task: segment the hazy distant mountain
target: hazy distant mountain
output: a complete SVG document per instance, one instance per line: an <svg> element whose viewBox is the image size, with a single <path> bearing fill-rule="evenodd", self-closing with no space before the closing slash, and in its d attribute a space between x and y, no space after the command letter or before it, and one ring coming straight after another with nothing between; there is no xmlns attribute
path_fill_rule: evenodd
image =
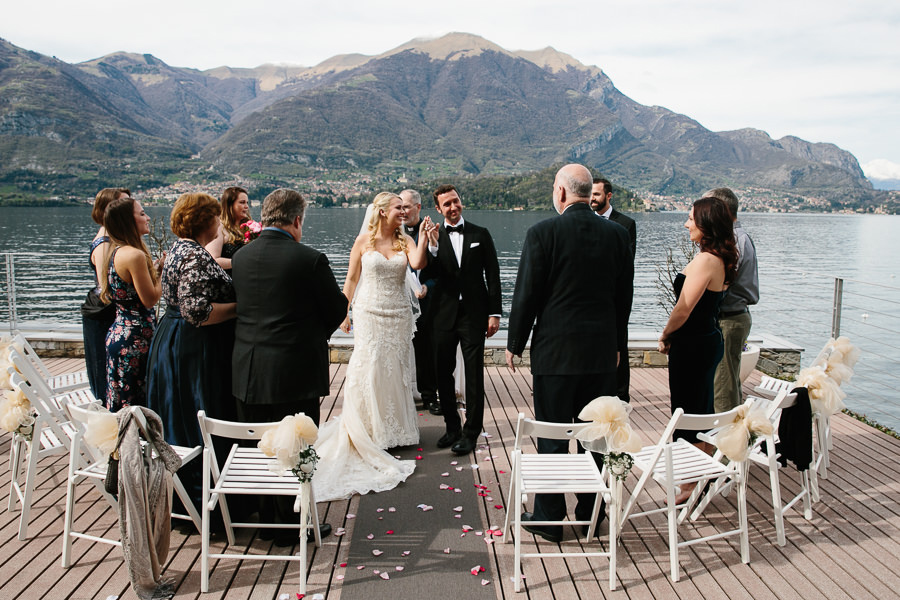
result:
<svg viewBox="0 0 900 600"><path fill-rule="evenodd" d="M853 155L830 144L814 144L789 136L776 141L755 129L713 133L688 117L657 106L642 106L621 93L603 71L550 48L533 51L508 51L478 36L456 33L436 39L416 39L376 56L342 54L313 67L264 65L253 69L218 68L204 71L170 66L150 55L117 53L73 66L0 41L0 180L19 184L32 172L80 170L85 187L95 186L105 176L100 164L145 176L202 168L210 176L262 174L285 178L309 176L325 168L389 177L429 177L487 173L511 174L539 170L559 161L578 161L590 165L624 187L668 194L695 193L714 185L751 186L837 198L865 196L871 189ZM129 156L141 156L140 167L121 167ZM199 150L199 160L186 160Z"/></svg>

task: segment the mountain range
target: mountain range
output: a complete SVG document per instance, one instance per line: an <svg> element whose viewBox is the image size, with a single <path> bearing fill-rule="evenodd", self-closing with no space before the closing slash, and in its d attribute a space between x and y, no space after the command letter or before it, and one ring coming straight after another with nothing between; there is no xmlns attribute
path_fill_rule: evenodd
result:
<svg viewBox="0 0 900 600"><path fill-rule="evenodd" d="M659 195L690 195L720 185L831 199L833 204L864 202L875 196L854 155L831 144L809 142L790 136L776 140L756 128L714 133L689 117L658 106L644 106L625 96L598 66L587 66L558 50L509 51L473 34L454 33L435 39L416 39L376 56L353 54L335 56L314 67L263 65L252 69L221 67L204 71L171 66L149 54L117 53L74 65L0 41L0 195L92 194L97 188L120 183L148 187L182 179L223 181L237 176L260 182L295 182L322 177L355 177L362 181L417 180L526 173L569 161L585 163L623 187Z"/></svg>

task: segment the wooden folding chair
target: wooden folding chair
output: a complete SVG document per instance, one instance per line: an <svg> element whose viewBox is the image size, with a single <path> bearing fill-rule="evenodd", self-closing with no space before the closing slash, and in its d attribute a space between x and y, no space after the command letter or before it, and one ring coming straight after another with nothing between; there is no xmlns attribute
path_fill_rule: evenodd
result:
<svg viewBox="0 0 900 600"><path fill-rule="evenodd" d="M34 349L21 333L15 332L12 342L12 347L19 349L29 363L40 376L53 395L75 390L89 388L89 382L86 370L77 371L54 376L49 370Z"/></svg>
<svg viewBox="0 0 900 600"><path fill-rule="evenodd" d="M773 401L750 396L745 403L749 410L762 410L773 427L773 434L758 437L750 450L749 460L766 467L769 473L773 509L776 528L777 541L780 546L784 546L786 542L783 513L793 507L797 502L803 501L803 517L809 521L812 517L812 504L815 488L815 454L808 470L799 470L801 491L784 504L779 474L781 467L779 460L780 456L776 449L776 443L779 442L778 429L779 421L783 410L792 407L796 404L797 395L782 390ZM691 514L691 520L696 520L717 492L727 493L721 481L716 481L709 492L703 496ZM712 443L718 430L714 430L703 434L699 434L697 438ZM717 451L713 458L720 460L724 458L721 451Z"/></svg>
<svg viewBox="0 0 900 600"><path fill-rule="evenodd" d="M307 562L306 534L310 531L314 532L316 546L321 546L321 538L318 526L318 515L310 482L302 483L288 471L275 472L270 469L276 458L266 456L257 447L245 447L233 444L223 467L219 469L212 437L220 437L236 440L260 440L265 432L277 427L280 423L242 423L219 420L206 417L205 411L198 411L198 419L203 441L203 494L202 499L201 592L209 592L209 559L265 560L298 562L300 567L300 594L306 594ZM234 553L210 553L210 516L217 504L221 509L229 546L235 544L234 528L267 528L298 529L299 555L281 555ZM294 511L300 514L299 524L232 522L226 500L226 495L250 495L295 496Z"/></svg>
<svg viewBox="0 0 900 600"><path fill-rule="evenodd" d="M616 567L617 535L619 522L617 510L621 500L621 483L604 468L602 473L598 468L590 452L579 454L525 454L522 450L523 441L529 436L548 439L571 440L584 428L591 427L593 423L566 424L545 422L526 418L522 412L518 414L515 445L511 457L512 468L510 492L507 503L507 513L504 525L504 541L508 543L510 539L510 529L514 529L515 552L514 583L516 592L521 590L522 571L521 560L527 558L603 557L609 559L609 584L611 591L616 589ZM607 502L609 513L609 535L607 551L583 552L569 552L560 546L558 552L521 553L522 528L521 509L529 494L540 493L591 493L596 495L591 521L533 521L528 523L536 525L588 525L587 544L593 541L597 521L603 499Z"/></svg>
<svg viewBox="0 0 900 600"><path fill-rule="evenodd" d="M639 480L622 510L620 519L623 524L629 519L663 512L667 513L671 579L679 581L678 553L679 548L732 535L740 535L741 556L743 563L749 563L749 539L746 506L746 461L723 463L684 439L672 440L675 430L705 431L733 422L737 409L726 412L707 415L686 414L679 407L673 414L658 443L644 448L633 455L634 465L641 473ZM705 483L716 480L733 481L737 489L738 519L739 523L736 529L679 542L678 529L702 493ZM652 476L666 491L666 503L664 507L631 514L647 483ZM685 504L679 505L675 503L676 488L691 483L696 483L694 490Z"/></svg>
<svg viewBox="0 0 900 600"><path fill-rule="evenodd" d="M76 538L121 547L121 540L94 535L81 531L74 530L76 485L83 481L90 481L107 501L118 517L118 499L106 491L105 485L108 469L108 457L83 440L88 421L92 413L104 410L99 405L85 406L64 403L63 407L75 429L70 448L70 456L67 480L62 559L62 568L68 568L72 563L71 556L72 544ZM176 473L172 473L174 490L189 514L185 515L173 513L173 517L192 521L199 532L201 525L200 515ZM121 410L130 410L140 432L141 439L149 442L142 446L148 460L157 450L149 440L148 425L144 415L138 407L129 407ZM201 454L201 446L192 447L171 446L181 460L181 467Z"/></svg>

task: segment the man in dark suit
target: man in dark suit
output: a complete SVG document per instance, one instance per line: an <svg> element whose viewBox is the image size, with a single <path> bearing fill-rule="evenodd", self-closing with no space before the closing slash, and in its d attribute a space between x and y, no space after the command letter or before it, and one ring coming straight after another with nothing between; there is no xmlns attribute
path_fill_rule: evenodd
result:
<svg viewBox="0 0 900 600"><path fill-rule="evenodd" d="M233 355L232 389L237 401L238 418L244 422L272 422L302 411L319 425L319 398L329 395L329 356L328 339L347 314L348 301L339 288L326 255L300 243L306 202L298 192L280 188L268 195L263 203L261 220L264 228L258 238L234 255L232 275L238 304ZM290 522L298 517L292 511L293 498L284 498L285 502L275 502L274 510L280 522ZM327 523L319 528L326 534L331 531Z"/></svg>
<svg viewBox="0 0 900 600"><path fill-rule="evenodd" d="M513 356L521 356L532 329L531 362L535 415L538 420L563 423L575 422L583 406L596 397L615 394L618 350L624 343L624 331L630 314L633 291L633 261L625 229L595 215L589 205L592 184L589 169L571 163L559 170L554 181L553 204L560 216L536 224L528 230L523 247L511 309L506 356L508 366L514 371ZM533 513L524 513L523 521L561 520L567 513L563 494L545 494L536 496ZM526 526L527 530L554 542L562 540L562 526ZM594 495L579 495L575 515L577 520L589 520L592 512ZM538 439L539 453L568 453L568 441Z"/></svg>
<svg viewBox="0 0 900 600"><path fill-rule="evenodd" d="M431 300L434 319L434 336L438 393L447 432L437 442L439 448L450 447L455 454L464 455L471 453L482 430L484 407L484 354L485 336L490 337L498 331L502 306L498 258L492 237L487 230L463 219L461 199L455 187L449 184L438 187L433 193L436 208L445 219L439 232L436 252L432 247L429 264L423 272L423 277L438 280ZM463 427L456 405L454 378L457 345L461 346L465 373L466 422Z"/></svg>
<svg viewBox="0 0 900 600"><path fill-rule="evenodd" d="M433 313L430 293L435 287L435 280L427 280L421 277L421 272L417 273L422 289L417 295L421 311L416 320L416 330L413 340L415 359L417 389L422 400L422 405L433 414L438 415L442 414L437 398L437 388L435 370L435 353L433 341ZM417 242L422 221L420 216L421 208L421 196L416 190L408 189L400 193L401 207L406 216L404 220L404 231Z"/></svg>
<svg viewBox="0 0 900 600"><path fill-rule="evenodd" d="M593 178L590 206L597 214L624 227L629 234L632 257L636 255L636 225L633 219L621 213L611 206L612 186L608 180L601 178ZM617 397L626 402L630 402L630 371L627 342L628 334L626 328L625 335L625 345L619 348L621 358L617 370Z"/></svg>

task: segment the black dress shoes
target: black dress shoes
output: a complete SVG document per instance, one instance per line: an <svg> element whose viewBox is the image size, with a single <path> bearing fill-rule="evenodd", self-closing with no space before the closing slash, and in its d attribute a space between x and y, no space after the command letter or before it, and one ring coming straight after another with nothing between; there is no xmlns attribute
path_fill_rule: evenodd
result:
<svg viewBox="0 0 900 600"><path fill-rule="evenodd" d="M442 416L443 412L441 408L440 401L434 400L427 404L427 407L430 414L437 416Z"/></svg>
<svg viewBox="0 0 900 600"><path fill-rule="evenodd" d="M321 538L325 538L332 534L332 526L328 523L323 523L319 525L319 532ZM307 543L314 542L315 536L313 531L307 531Z"/></svg>
<svg viewBox="0 0 900 600"><path fill-rule="evenodd" d="M451 447L451 451L455 454L460 455L468 455L474 450L476 445L474 439L464 436L463 436Z"/></svg>
<svg viewBox="0 0 900 600"><path fill-rule="evenodd" d="M526 522L535 520L533 513L525 512L521 514L522 527L525 531L538 536L552 543L559 543L563 540L562 530L562 526L546 526L530 525Z"/></svg>
<svg viewBox="0 0 900 600"><path fill-rule="evenodd" d="M450 447L454 445L461 437L461 431L456 431L452 432L447 432L439 439L437 443L437 447L442 449Z"/></svg>

